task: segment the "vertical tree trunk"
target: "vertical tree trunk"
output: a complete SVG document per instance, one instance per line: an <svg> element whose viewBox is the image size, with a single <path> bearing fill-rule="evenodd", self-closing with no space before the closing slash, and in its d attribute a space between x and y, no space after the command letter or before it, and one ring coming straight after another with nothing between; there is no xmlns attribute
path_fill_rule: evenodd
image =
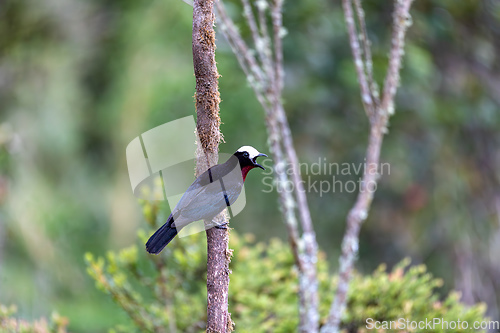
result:
<svg viewBox="0 0 500 333"><path fill-rule="evenodd" d="M197 176L211 166L217 164L218 152L218 146L221 140L219 109L218 73L215 60L215 41L213 0L195 0L193 6L193 24L192 41L194 72L196 79L196 95L197 129L199 139L197 157ZM212 228L207 231L207 247L208 251L207 266L207 332L225 333L232 330L232 323L228 309L229 265L231 254L228 248L229 235L227 230ZM224 223L227 219L223 212L215 219L217 223ZM213 221L205 221L206 224Z"/></svg>

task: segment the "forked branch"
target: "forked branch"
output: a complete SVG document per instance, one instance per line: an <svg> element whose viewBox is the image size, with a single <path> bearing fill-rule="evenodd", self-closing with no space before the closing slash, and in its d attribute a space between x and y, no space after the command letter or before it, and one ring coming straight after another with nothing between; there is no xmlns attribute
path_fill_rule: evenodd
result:
<svg viewBox="0 0 500 333"><path fill-rule="evenodd" d="M384 89L381 103L377 100L378 92L375 84L371 84L371 53L364 20L364 13L359 0L354 0L356 8L357 17L361 32L361 38L365 54L365 60L361 56L361 49L352 9L352 0L343 0L343 5L350 43L360 86L362 101L366 112L370 120L370 133L366 156L366 166L356 201L347 218L347 228L343 239L340 263L339 279L335 296L331 306L327 323L321 328L321 333L338 333L341 319L346 306L347 294L354 264L359 248L359 234L362 223L367 217L379 176L378 170L383 136L386 131L389 117L394 111L394 99L399 83L399 73L404 52L404 40L407 29L411 22L409 12L413 0L396 0L393 18L392 44L390 53L389 64L384 83Z"/></svg>

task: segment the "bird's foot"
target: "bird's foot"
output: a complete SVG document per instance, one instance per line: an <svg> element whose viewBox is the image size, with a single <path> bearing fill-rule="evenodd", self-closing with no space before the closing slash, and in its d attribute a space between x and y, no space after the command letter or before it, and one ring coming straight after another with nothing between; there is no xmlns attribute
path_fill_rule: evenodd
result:
<svg viewBox="0 0 500 333"><path fill-rule="evenodd" d="M225 223L218 225L215 226L215 228L220 229L228 229L227 225L228 225L229 222L225 222Z"/></svg>

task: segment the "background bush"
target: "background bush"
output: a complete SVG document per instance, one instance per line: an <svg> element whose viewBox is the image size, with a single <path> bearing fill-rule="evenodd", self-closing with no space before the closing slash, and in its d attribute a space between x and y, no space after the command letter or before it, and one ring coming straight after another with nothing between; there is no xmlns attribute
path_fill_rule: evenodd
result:
<svg viewBox="0 0 500 333"><path fill-rule="evenodd" d="M104 257L94 257L91 253L86 254L87 270L99 289L105 292L128 314L130 321L128 326L118 325L115 330L121 332L165 332L167 327L169 332L204 332L206 317L206 238L204 233L197 233L172 242L159 256L146 254L141 248L148 237L141 230L139 244L122 250L118 253L110 252ZM276 237L267 242L258 242L252 233L242 237L232 230L230 238L230 247L234 252L231 265L229 304L236 331L254 333L275 333L296 332L298 324L297 276L293 256L288 245ZM350 332L364 332L369 318L378 321L397 321L401 319L418 322L440 317L443 321L454 322L458 319L468 322L467 327L472 328L475 322L485 322L485 305L468 307L461 304L459 293L453 292L441 301L435 289L442 286L442 280L432 277L424 265L409 267L410 259L405 259L394 267L390 273L386 271L385 265L381 265L373 274L364 276L356 272L348 297L348 307L342 321L343 327ZM322 302L320 308L323 323L326 319L336 284L328 272L328 264L324 253L320 253L318 265L319 290ZM479 330L463 329L439 329L434 332L470 332ZM158 211L150 203L144 203L144 211ZM150 214L149 221L163 221ZM401 332L395 328L386 332Z"/></svg>

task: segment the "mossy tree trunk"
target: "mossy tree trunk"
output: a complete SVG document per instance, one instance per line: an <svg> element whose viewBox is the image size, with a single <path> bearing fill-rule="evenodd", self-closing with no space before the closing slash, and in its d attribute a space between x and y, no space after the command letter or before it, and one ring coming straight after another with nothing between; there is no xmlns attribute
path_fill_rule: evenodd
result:
<svg viewBox="0 0 500 333"><path fill-rule="evenodd" d="M197 156L197 176L218 162L218 147L221 140L219 109L220 98L218 88L218 73L215 60L215 36L214 25L215 17L213 5L213 0L195 0L193 6L193 24L192 41L194 72L196 79L196 95L197 129L199 138ZM207 332L219 332L224 333L232 330L232 323L228 309L229 265L231 253L228 247L229 235L228 230L212 228L207 230L207 248L208 252L207 263ZM219 224L227 222L227 218L223 212L214 219ZM205 221L205 224L212 224L212 221Z"/></svg>

